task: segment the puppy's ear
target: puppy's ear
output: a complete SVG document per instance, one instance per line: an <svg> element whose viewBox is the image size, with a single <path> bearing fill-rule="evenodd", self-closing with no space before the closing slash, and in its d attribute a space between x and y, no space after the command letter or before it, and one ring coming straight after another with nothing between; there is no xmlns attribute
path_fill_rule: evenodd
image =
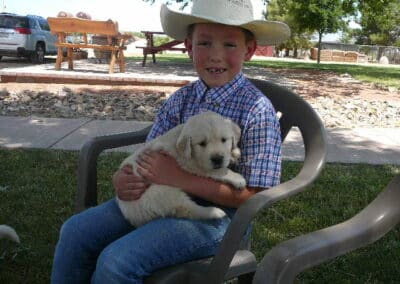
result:
<svg viewBox="0 0 400 284"><path fill-rule="evenodd" d="M240 139L241 135L241 131L240 127L236 124L232 122L231 123L233 135L232 140L232 146L231 151L232 159L235 161L240 158L241 153L240 150L237 145Z"/></svg>
<svg viewBox="0 0 400 284"><path fill-rule="evenodd" d="M178 154L186 158L186 159L190 159L191 157L191 137L186 135L183 135L181 134L178 139L177 142L176 146Z"/></svg>

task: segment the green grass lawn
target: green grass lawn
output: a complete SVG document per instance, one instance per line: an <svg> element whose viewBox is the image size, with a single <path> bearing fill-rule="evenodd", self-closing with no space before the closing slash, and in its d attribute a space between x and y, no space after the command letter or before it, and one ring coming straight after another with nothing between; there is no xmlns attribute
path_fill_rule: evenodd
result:
<svg viewBox="0 0 400 284"><path fill-rule="evenodd" d="M76 186L77 152L38 150L10 150L0 149L0 224L12 225L19 233L21 240L20 246L4 239L0 241L0 283L49 283L53 252L61 224L72 214ZM253 247L259 259L274 245L290 238L335 224L351 217L373 200L395 174L400 174L400 166L386 165L378 166L360 165L328 164L315 184L305 192L281 202L259 214L255 222L253 237ZM376 243L302 273L297 282L305 283L400 283L400 225L383 238ZM102 201L112 197L111 176L124 156L122 154L114 153L101 156L99 164L99 181ZM302 164L295 162L285 162L283 168L283 180L294 177Z"/></svg>
<svg viewBox="0 0 400 284"><path fill-rule="evenodd" d="M391 65L387 67L381 67L373 64L369 65L353 64L324 63L318 64L314 61L289 61L269 59L267 60L261 60L253 59L245 65L269 68L302 69L309 69L325 71L332 71L341 74L347 73L359 80L366 82L379 84L384 86L400 88L400 65ZM168 62L175 63L177 62L191 64L190 61L186 55L165 55L161 54L156 56L158 62ZM141 61L143 57L130 57L130 60L134 60Z"/></svg>
<svg viewBox="0 0 400 284"><path fill-rule="evenodd" d="M349 74L356 79L366 82L379 84L385 86L391 86L400 89L400 66L386 67L382 67L371 64L372 65L326 63L318 64L313 61L309 62L299 61L300 62L265 60L253 60L247 64L249 65L270 68L304 69L310 69L324 71L332 71L341 74Z"/></svg>

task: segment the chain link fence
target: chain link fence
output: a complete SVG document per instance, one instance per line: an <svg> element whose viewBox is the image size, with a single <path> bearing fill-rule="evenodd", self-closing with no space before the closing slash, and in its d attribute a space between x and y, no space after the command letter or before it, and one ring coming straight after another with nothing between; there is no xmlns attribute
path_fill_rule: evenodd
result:
<svg viewBox="0 0 400 284"><path fill-rule="evenodd" d="M329 50L354 51L367 56L369 62L373 63L377 63L383 56L387 57L390 64L400 64L400 47L390 46L379 46L350 44L336 43L330 43L323 42L321 45L321 49L324 50L326 49Z"/></svg>

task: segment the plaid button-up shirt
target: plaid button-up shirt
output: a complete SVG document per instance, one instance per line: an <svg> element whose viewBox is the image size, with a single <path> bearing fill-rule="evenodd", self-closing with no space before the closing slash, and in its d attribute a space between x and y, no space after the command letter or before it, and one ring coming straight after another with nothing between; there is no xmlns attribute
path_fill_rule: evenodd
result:
<svg viewBox="0 0 400 284"><path fill-rule="evenodd" d="M240 72L233 80L223 86L209 89L201 79L191 83L172 94L161 108L157 116L153 127L147 138L148 141L163 134L172 128L187 121L189 117L204 111L214 111L238 124L242 131L239 146L241 150L241 157L238 163L234 166L233 170L240 173L245 177L248 186L266 188L279 184L281 169L281 144L279 123L272 103Z"/></svg>

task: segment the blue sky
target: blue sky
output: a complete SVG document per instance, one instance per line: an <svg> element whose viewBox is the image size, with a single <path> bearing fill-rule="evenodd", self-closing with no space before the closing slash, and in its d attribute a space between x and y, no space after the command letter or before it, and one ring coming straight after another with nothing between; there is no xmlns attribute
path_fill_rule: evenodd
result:
<svg viewBox="0 0 400 284"><path fill-rule="evenodd" d="M75 15L81 11L89 13L93 19L100 20L105 20L110 19L118 21L120 29L124 31L133 31L150 30L161 31L161 26L159 20L159 14L160 6L162 1L157 1L152 5L141 0L0 0L2 8L4 3L6 12L15 13L24 15L29 14L39 15L44 17L55 16L61 11L69 12Z"/></svg>
<svg viewBox="0 0 400 284"><path fill-rule="evenodd" d="M161 25L159 21L159 14L161 3L166 2L161 0L156 0L153 5L141 0L0 0L1 10L12 13L23 14L21 15L30 14L39 15L44 17L55 16L61 11L69 12L75 15L81 11L89 13L93 19L102 20L112 19L118 21L120 29L124 31L139 31L146 30L161 31ZM254 8L258 11L264 7L260 6L261 0L255 0ZM172 7L178 9L178 4ZM259 15L263 14L259 12Z"/></svg>
<svg viewBox="0 0 400 284"><path fill-rule="evenodd" d="M0 0L0 11L3 11L25 15L30 14L39 15L44 17L55 16L61 11L69 12L75 14L81 11L89 13L92 17L92 19L101 20L111 19L118 22L120 30L125 31L143 31L147 30L156 31L162 31L161 25L159 19L159 14L161 3L166 2L162 0L158 0L152 5L141 0ZM262 18L262 10L265 8L260 0L252 0L255 17ZM327 40L335 39L335 36L329 36ZM172 7L177 10L179 6L176 5Z"/></svg>

